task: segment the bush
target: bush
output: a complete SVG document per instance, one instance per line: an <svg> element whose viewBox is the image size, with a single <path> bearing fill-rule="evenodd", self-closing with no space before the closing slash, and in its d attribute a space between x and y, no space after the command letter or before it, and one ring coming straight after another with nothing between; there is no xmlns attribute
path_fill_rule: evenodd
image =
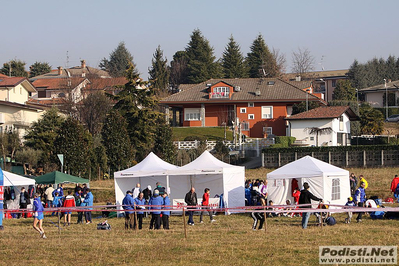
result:
<svg viewBox="0 0 399 266"><path fill-rule="evenodd" d="M292 144L296 139L295 137L283 136L276 136L275 139L275 144L274 143L273 147L276 147L275 145L280 144L278 147L288 147L292 145Z"/></svg>

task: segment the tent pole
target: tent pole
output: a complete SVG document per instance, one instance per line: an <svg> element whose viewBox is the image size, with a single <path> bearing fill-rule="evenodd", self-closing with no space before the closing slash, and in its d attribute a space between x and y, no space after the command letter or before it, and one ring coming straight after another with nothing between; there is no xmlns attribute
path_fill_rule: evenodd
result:
<svg viewBox="0 0 399 266"><path fill-rule="evenodd" d="M187 235L186 222L185 213L185 209L183 205L183 217L184 229L185 239L187 239Z"/></svg>
<svg viewBox="0 0 399 266"><path fill-rule="evenodd" d="M265 211L266 207L264 205L264 212L263 212L265 223L264 221L265 225L265 235L267 231L267 216Z"/></svg>
<svg viewBox="0 0 399 266"><path fill-rule="evenodd" d="M58 222L58 228L59 234L61 234L60 221L60 209L57 210Z"/></svg>

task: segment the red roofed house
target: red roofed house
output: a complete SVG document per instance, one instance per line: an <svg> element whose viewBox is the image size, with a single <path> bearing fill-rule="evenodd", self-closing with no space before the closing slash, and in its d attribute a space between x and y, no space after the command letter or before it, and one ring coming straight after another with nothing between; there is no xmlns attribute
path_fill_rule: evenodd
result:
<svg viewBox="0 0 399 266"><path fill-rule="evenodd" d="M306 101L316 101L322 104L326 104L321 99L310 93L306 92L308 88L311 92L310 82L296 81L291 82L281 80L277 78L249 78L245 79L211 79L199 84L193 84L189 85L185 84L179 86L179 92L172 95L161 100L160 103L166 107L166 113L168 118L172 118L172 125L176 126L193 127L213 127L226 125L228 126L240 124L241 132L249 137L262 138L272 134L282 136L286 135L287 131L287 123L284 119L292 113L292 105L298 103ZM169 115L172 110L172 116Z"/></svg>
<svg viewBox="0 0 399 266"><path fill-rule="evenodd" d="M285 118L289 122L290 136L295 137L297 145L306 146L345 146L350 145L350 121L355 121L359 119L357 116L349 106L323 106ZM321 134L321 131L316 137L316 133L310 134L310 128L324 129L329 128L333 130L327 134Z"/></svg>

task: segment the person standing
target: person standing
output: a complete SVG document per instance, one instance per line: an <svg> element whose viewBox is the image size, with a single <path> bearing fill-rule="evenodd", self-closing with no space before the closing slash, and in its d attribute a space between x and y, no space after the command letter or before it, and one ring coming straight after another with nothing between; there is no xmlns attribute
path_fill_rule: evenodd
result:
<svg viewBox="0 0 399 266"><path fill-rule="evenodd" d="M154 190L154 195L150 200L149 205L151 206L149 207L151 210L155 210L152 212L151 211L152 217L150 224L150 229L154 228L155 230L159 230L161 225L161 217L160 217L162 205L163 205L163 199L160 195L159 197L159 192L158 190ZM152 226L153 224L153 228Z"/></svg>
<svg viewBox="0 0 399 266"><path fill-rule="evenodd" d="M162 194L163 199L162 216L162 221L163 229L168 230L169 230L169 224L170 208L170 199L168 196L167 192L164 192L163 196Z"/></svg>
<svg viewBox="0 0 399 266"><path fill-rule="evenodd" d="M192 187L185 197L185 202L187 205L187 212L189 216L188 223L188 225L194 225L193 217L194 211L188 210L194 208L197 204L197 196L195 192L195 188L193 187Z"/></svg>
<svg viewBox="0 0 399 266"><path fill-rule="evenodd" d="M259 221L259 225L258 230L262 230L263 224L265 220L265 217L263 213L259 212L255 209L253 209L252 213L251 211L251 216L254 220L254 222L252 228L254 231L257 230L258 223ZM262 206L266 206L265 200L258 192L258 198L256 201L252 201L256 204L252 205L258 207L257 203L259 202L261 205Z"/></svg>
<svg viewBox="0 0 399 266"><path fill-rule="evenodd" d="M135 188L132 189L133 197L133 199L137 198L141 192L140 184L138 183L137 183Z"/></svg>
<svg viewBox="0 0 399 266"><path fill-rule="evenodd" d="M146 202L144 198L144 194L142 193L140 193L138 197L134 199L135 207L138 211L136 212L137 216L138 224L138 229L141 230L142 228L142 223L144 215L144 211L143 211L145 208ZM134 228L136 228L137 224L136 220L134 220Z"/></svg>
<svg viewBox="0 0 399 266"><path fill-rule="evenodd" d="M35 193L35 196L33 204L33 217L34 215L33 227L35 230L39 232L41 238L45 239L47 238L45 234L44 230L42 226L44 217L43 213L44 209L42 204L41 202L40 195L39 193Z"/></svg>
<svg viewBox="0 0 399 266"><path fill-rule="evenodd" d="M399 201L399 179L398 175L395 175L395 176L391 183L391 192L393 193L394 197L394 199L395 197L398 203Z"/></svg>
<svg viewBox="0 0 399 266"><path fill-rule="evenodd" d="M366 184L363 182L361 182L359 188L356 190L354 200L358 207L364 207L364 202L366 201L366 197L365 188ZM357 217L356 219L358 223L361 222L362 222L362 218L363 212L359 212Z"/></svg>
<svg viewBox="0 0 399 266"><path fill-rule="evenodd" d="M307 206L300 206L300 208L311 208L311 200L317 201L321 201L323 200L313 195L309 190L310 187L308 183L306 181L304 184L304 188L301 192L298 203L301 204L307 204ZM302 215L302 228L305 229L307 228L308 221L310 216L310 212L303 212Z"/></svg>
<svg viewBox="0 0 399 266"><path fill-rule="evenodd" d="M127 191L125 196L122 202L122 207L125 211L125 229L133 229L134 211L133 213L134 205L134 201L132 195L132 191Z"/></svg>
<svg viewBox="0 0 399 266"><path fill-rule="evenodd" d="M158 190L159 191L159 195L162 196L165 191L165 187L162 187L160 182L158 182L157 181L156 186L154 190Z"/></svg>
<svg viewBox="0 0 399 266"><path fill-rule="evenodd" d="M86 188L87 193L84 200L85 205L90 207L93 206L93 195L88 187L87 190ZM91 212L92 208L88 208L86 212L85 211L85 216L86 224L88 224L92 223Z"/></svg>
<svg viewBox="0 0 399 266"><path fill-rule="evenodd" d="M79 207L82 206L82 199L81 188L78 188L74 195L75 201L75 206ZM79 210L77 211L78 217L77 224L82 224L83 222L83 211Z"/></svg>
<svg viewBox="0 0 399 266"><path fill-rule="evenodd" d="M354 207L356 206L355 202L354 202L352 197L349 197L347 203L344 205L350 207ZM351 222L353 212L349 211L347 213L347 218L345 218L345 223L348 224Z"/></svg>
<svg viewBox="0 0 399 266"><path fill-rule="evenodd" d="M357 184L357 179L355 175L353 174L355 173L351 173L349 177L350 181L350 183L351 195L353 196L356 190Z"/></svg>
<svg viewBox="0 0 399 266"><path fill-rule="evenodd" d="M360 175L359 178L359 184L361 184L363 181L364 185L364 189L367 189L368 187L368 183L366 179L365 179L363 175ZM360 185L358 186L360 187Z"/></svg>
<svg viewBox="0 0 399 266"><path fill-rule="evenodd" d="M146 205L148 205L150 200L152 196L152 189L150 185L148 185L147 188L144 189L143 192ZM148 217L148 212L145 212L144 215L146 217Z"/></svg>
<svg viewBox="0 0 399 266"><path fill-rule="evenodd" d="M65 198L63 205L63 207L68 208L72 208L76 207L75 202L75 198L72 194L72 191L70 190L68 190L68 194ZM70 210L66 210L64 214L64 226L68 225L69 226L71 222L71 217L72 211Z"/></svg>
<svg viewBox="0 0 399 266"><path fill-rule="evenodd" d="M30 204L30 200L28 192L26 191L24 187L21 188L19 204L21 210L25 210L27 209L27 205ZM19 213L18 217L19 219L22 215L24 217L22 218L27 218L27 212L25 211L21 212L23 213Z"/></svg>
<svg viewBox="0 0 399 266"><path fill-rule="evenodd" d="M261 195L265 200L266 206L267 204L267 199L268 195L267 182L269 181L265 180L264 183L262 179L261 181L260 180L261 184L259 187L259 190L261 194Z"/></svg>
<svg viewBox="0 0 399 266"><path fill-rule="evenodd" d="M202 209L200 216L200 223L203 223L203 217L204 211L202 210L207 210L207 211L209 214L210 218L210 222L214 222L217 220L213 219L212 210L210 209L209 202L210 190L209 188L205 188L202 200L202 205L201 209Z"/></svg>
<svg viewBox="0 0 399 266"><path fill-rule="evenodd" d="M53 203L54 197L53 195L54 189L52 185L53 184L49 184L49 187L46 189L44 193L45 193L46 198L47 208L52 208L53 206L52 201Z"/></svg>

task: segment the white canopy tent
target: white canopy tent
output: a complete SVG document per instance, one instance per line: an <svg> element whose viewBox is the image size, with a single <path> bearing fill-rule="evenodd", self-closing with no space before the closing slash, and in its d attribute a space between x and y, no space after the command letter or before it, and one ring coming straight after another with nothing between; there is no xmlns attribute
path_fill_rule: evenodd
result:
<svg viewBox="0 0 399 266"><path fill-rule="evenodd" d="M7 208L10 209L17 209L19 208L19 204L20 192L23 186L27 191L30 184L31 185L35 186L35 180L33 179L28 178L3 170L4 183L4 187L14 187L15 195L15 199L13 200L6 200L5 203L7 204ZM27 208L31 208L30 204ZM33 203L33 200L31 200L31 203Z"/></svg>
<svg viewBox="0 0 399 266"><path fill-rule="evenodd" d="M130 168L114 173L115 190L116 198L116 204L118 205L122 204L122 201L126 193L126 191L131 190L135 187L137 183L141 183L141 190L145 189L149 184L154 190L156 182L160 182L162 186L166 186L166 187L169 192L169 179L167 171L179 168L174 165L167 163L151 152L145 159L136 165Z"/></svg>
<svg viewBox="0 0 399 266"><path fill-rule="evenodd" d="M292 191L292 179L297 179L299 188L302 188L304 183L307 182L310 186L310 191L316 196L323 199L325 203L332 204L344 204L347 202L347 198L351 196L350 190L349 175L348 171L319 160L310 156L306 156L300 159L283 166L267 174L268 184L268 199L279 205L285 204L286 200L289 199L293 202Z"/></svg>
<svg viewBox="0 0 399 266"><path fill-rule="evenodd" d="M188 164L177 169L168 171L170 178L171 195L175 198L184 198L186 193L193 187L196 189L197 196L199 199L198 201L200 204L205 187L211 189L211 197L217 194L220 195L223 193L224 206L229 208L245 206L245 167L230 165L219 160L212 155L207 150L195 160Z"/></svg>

